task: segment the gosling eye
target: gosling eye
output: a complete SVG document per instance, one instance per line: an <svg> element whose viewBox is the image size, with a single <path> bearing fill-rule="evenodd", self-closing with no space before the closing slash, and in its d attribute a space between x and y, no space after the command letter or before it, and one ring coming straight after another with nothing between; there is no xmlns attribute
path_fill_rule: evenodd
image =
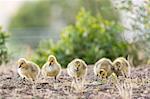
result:
<svg viewBox="0 0 150 99"><path fill-rule="evenodd" d="M115 64L118 66L120 66L120 63L118 62Z"/></svg>
<svg viewBox="0 0 150 99"><path fill-rule="evenodd" d="M20 69L23 64L22 62L19 66Z"/></svg>
<svg viewBox="0 0 150 99"><path fill-rule="evenodd" d="M103 77L106 75L103 73L102 76Z"/></svg>
<svg viewBox="0 0 150 99"><path fill-rule="evenodd" d="M76 67L76 71L80 70L79 69L79 67Z"/></svg>
<svg viewBox="0 0 150 99"><path fill-rule="evenodd" d="M118 67L119 71L121 68L120 64Z"/></svg>
<svg viewBox="0 0 150 99"><path fill-rule="evenodd" d="M80 67L80 64L77 64L76 67L77 71Z"/></svg>
<svg viewBox="0 0 150 99"><path fill-rule="evenodd" d="M104 71L100 71L99 75L100 73L100 76L103 72Z"/></svg>
<svg viewBox="0 0 150 99"><path fill-rule="evenodd" d="M98 77L100 75L97 74L96 76Z"/></svg>
<svg viewBox="0 0 150 99"><path fill-rule="evenodd" d="M102 76L102 78L107 78L107 74L103 73Z"/></svg>
<svg viewBox="0 0 150 99"><path fill-rule="evenodd" d="M120 63L116 63L117 68L120 69L121 68L120 64L121 65Z"/></svg>
<svg viewBox="0 0 150 99"><path fill-rule="evenodd" d="M78 67L80 67L80 64L77 64Z"/></svg>

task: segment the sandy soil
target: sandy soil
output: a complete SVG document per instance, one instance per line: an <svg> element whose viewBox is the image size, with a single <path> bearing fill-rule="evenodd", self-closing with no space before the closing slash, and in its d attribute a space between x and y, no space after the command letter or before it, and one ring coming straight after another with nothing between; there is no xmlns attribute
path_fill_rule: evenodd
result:
<svg viewBox="0 0 150 99"><path fill-rule="evenodd" d="M81 99L79 98L88 99L113 99L111 98L117 99L121 99L121 97L118 90L115 85L109 84L101 84L100 81L96 81L93 72L92 65L88 66L88 72L83 92L78 92L74 90L72 91L70 91L71 86L71 82L72 80L68 75L65 69L64 68L59 78L60 82L55 82L53 78L51 79L43 79L42 77L35 83L37 84L33 84L33 82L27 81L23 81L18 75L15 68L12 66L7 66L7 68L3 69L2 70L3 67L0 68L0 99L6 99L4 98L11 99L31 99L29 98L36 99L43 99L47 98L52 99L77 99L75 98ZM133 90L132 98L135 99L150 99L150 66L142 66L144 67L134 69L132 70L131 75L132 79L136 80L135 83L133 81L132 86L132 92Z"/></svg>

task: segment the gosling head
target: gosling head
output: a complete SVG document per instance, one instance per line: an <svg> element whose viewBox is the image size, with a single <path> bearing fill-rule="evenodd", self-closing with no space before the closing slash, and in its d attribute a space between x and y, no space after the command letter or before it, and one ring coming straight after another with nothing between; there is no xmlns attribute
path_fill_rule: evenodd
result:
<svg viewBox="0 0 150 99"><path fill-rule="evenodd" d="M82 64L83 65L79 59L76 59L74 63L75 69L77 71L78 71L82 68Z"/></svg>
<svg viewBox="0 0 150 99"><path fill-rule="evenodd" d="M56 62L57 61L55 56L54 55L50 55L48 58L48 61L49 65L54 65Z"/></svg>
<svg viewBox="0 0 150 99"><path fill-rule="evenodd" d="M118 71L122 70L122 66L121 62L117 62L114 64L117 71Z"/></svg>
<svg viewBox="0 0 150 99"><path fill-rule="evenodd" d="M18 63L18 66L19 68L26 67L26 59L24 58L20 58L17 63Z"/></svg>
<svg viewBox="0 0 150 99"><path fill-rule="evenodd" d="M102 79L108 78L107 77L107 71L104 69L100 69L100 70L97 75L99 77Z"/></svg>

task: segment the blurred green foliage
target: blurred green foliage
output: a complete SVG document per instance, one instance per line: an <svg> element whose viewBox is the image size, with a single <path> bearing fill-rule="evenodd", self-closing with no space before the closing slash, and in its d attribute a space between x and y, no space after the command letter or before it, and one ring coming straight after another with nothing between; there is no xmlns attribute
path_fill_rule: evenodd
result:
<svg viewBox="0 0 150 99"><path fill-rule="evenodd" d="M128 47L127 43L122 40L121 32L124 30L120 24L113 21L109 21L105 19L100 15L94 16L88 11L85 11L83 8L78 14L76 18L76 21L74 25L71 25L65 28L63 32L61 33L61 37L59 41L58 42L46 41L41 42L35 54L32 58L32 60L41 66L46 62L48 55L52 54L56 56L58 60L62 65L62 67L66 67L69 62L73 59L76 58L80 58L84 60L89 64L93 64L98 60L103 57L107 57L108 58L113 59L120 56L127 56L128 52Z"/></svg>
<svg viewBox="0 0 150 99"><path fill-rule="evenodd" d="M83 7L87 10L92 12L90 13L95 16L96 15L100 14L104 19L112 21L119 21L120 19L119 20L119 15L118 11L114 8L111 1L113 0L81 0L82 2Z"/></svg>
<svg viewBox="0 0 150 99"><path fill-rule="evenodd" d="M104 19L119 21L118 13L114 10L110 1L111 0L73 0L75 1L67 0L39 0L37 1L26 1L20 8L17 12L12 18L9 25L9 29L12 34L10 41L11 41L11 44L16 45L16 41L17 42L19 42L21 46L22 44L30 46L33 48L36 48L40 40L46 37L50 36L55 41L59 39L59 34L62 29L63 28L67 25L69 24L73 24L75 21L75 17L79 11L81 7L83 7L87 10L92 12L90 13L95 16L96 15L98 14L104 17ZM17 44L17 46L19 46L18 43ZM56 37L57 34L57 39Z"/></svg>
<svg viewBox="0 0 150 99"><path fill-rule="evenodd" d="M10 38L10 45L14 44L12 45L16 46L13 48L20 47L19 45L25 44L23 45L27 46L26 45L33 47L31 48L36 48L39 42L42 38L42 33L46 35L50 32L47 31L50 31L49 26L50 21L51 17L50 16L51 12L50 5L50 1L46 0L48 1L43 0L46 2L38 1L26 1L20 8L17 12L12 18L9 25L9 31L13 34ZM17 46L16 44L17 41Z"/></svg>
<svg viewBox="0 0 150 99"><path fill-rule="evenodd" d="M6 40L8 37L9 36L8 33L2 31L2 29L0 26L0 65L3 63L7 63L8 61L8 50L6 46Z"/></svg>
<svg viewBox="0 0 150 99"><path fill-rule="evenodd" d="M23 28L42 27L48 27L52 21L60 20L61 19L65 22L71 24L69 23L74 23L74 17L80 9L82 7L83 7L87 10L92 12L92 15L100 14L105 18L111 20L118 20L118 13L114 10L110 1L111 0L78 0L71 2L73 1L67 0L44 0L40 0L37 2L25 2L25 4L20 8L18 12L12 19L10 23L9 28L10 30L16 28Z"/></svg>
<svg viewBox="0 0 150 99"><path fill-rule="evenodd" d="M10 30L16 28L27 28L42 27L48 26L49 24L50 9L49 2L40 2L36 3L32 2L26 2L19 10L17 14L13 17L9 26L9 28Z"/></svg>

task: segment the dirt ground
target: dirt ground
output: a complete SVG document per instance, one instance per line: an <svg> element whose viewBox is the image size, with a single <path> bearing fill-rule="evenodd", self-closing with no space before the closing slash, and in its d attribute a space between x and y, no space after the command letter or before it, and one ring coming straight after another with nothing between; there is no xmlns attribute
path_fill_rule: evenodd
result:
<svg viewBox="0 0 150 99"><path fill-rule="evenodd" d="M93 71L92 65L89 65L88 68L88 73L86 77L86 80L83 92L78 92L74 90L72 91L70 91L71 86L71 82L72 80L67 73L65 69L64 68L59 78L60 82L55 82L53 78L51 79L45 79L39 78L39 80L34 85L32 82L28 81L23 81L18 75L14 66L7 66L7 68L3 66L0 67L0 99L26 99L52 99L78 99L122 99L120 95L119 96L119 91L116 86L115 86L111 84L101 84L100 81L96 81L94 76ZM132 79L136 79L136 84L134 83L132 87L132 93L133 91L132 98L135 99L150 99L150 66L142 66L142 67L134 69L131 71L131 75Z"/></svg>

